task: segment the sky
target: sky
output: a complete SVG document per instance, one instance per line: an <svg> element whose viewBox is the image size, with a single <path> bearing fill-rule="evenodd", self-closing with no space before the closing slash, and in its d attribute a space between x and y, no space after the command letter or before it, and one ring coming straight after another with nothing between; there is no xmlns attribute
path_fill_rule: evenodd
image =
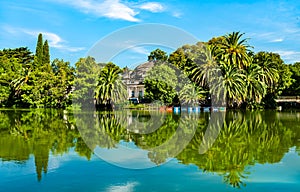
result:
<svg viewBox="0 0 300 192"><path fill-rule="evenodd" d="M213 37L224 35L236 31L244 33L244 38L249 38L248 44L253 46L253 52L266 51L279 53L286 63L293 63L300 60L300 2L296 0L281 0L277 1L265 0L260 1L256 0L233 1L225 0L191 0L187 1L181 0L155 0L151 1L145 0L52 0L0 0L0 49L7 48L27 47L34 53L38 34L42 32L44 39L49 41L51 60L57 58L69 61L72 65L77 62L79 58L87 56L88 51L98 42L117 31L131 27L150 23L168 25L183 30L200 41L207 41ZM147 59L147 55L158 46L141 45L124 50L119 57L111 60L121 66L130 65ZM106 53L99 53L99 62L109 62L101 60L101 55ZM167 47L165 51L169 53L174 50ZM150 33L146 30L140 33Z"/></svg>

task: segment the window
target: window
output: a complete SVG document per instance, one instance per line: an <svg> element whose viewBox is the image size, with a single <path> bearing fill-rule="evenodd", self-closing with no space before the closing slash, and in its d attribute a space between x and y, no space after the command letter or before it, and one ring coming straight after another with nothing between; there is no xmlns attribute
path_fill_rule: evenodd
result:
<svg viewBox="0 0 300 192"><path fill-rule="evenodd" d="M135 92L133 90L131 93L131 97L134 97L135 96Z"/></svg>

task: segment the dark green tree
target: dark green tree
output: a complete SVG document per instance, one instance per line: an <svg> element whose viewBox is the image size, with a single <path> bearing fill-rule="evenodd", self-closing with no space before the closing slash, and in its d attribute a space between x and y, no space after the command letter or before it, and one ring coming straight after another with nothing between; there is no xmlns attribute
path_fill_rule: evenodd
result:
<svg viewBox="0 0 300 192"><path fill-rule="evenodd" d="M168 57L167 53L166 52L161 50L162 49L157 49L153 51L152 51L148 57L148 61L155 61L153 62L163 61L161 62L167 61Z"/></svg>
<svg viewBox="0 0 300 192"><path fill-rule="evenodd" d="M50 58L49 47L47 39L44 43L43 48L43 66L44 66L46 71L49 71L51 69L50 66Z"/></svg>
<svg viewBox="0 0 300 192"><path fill-rule="evenodd" d="M7 106L20 105L21 99L21 90L22 86L26 84L29 75L31 70L32 70L33 56L32 52L28 48L24 47L13 49L6 49L0 50L0 104Z"/></svg>
<svg viewBox="0 0 300 192"><path fill-rule="evenodd" d="M74 84L74 78L75 68L71 67L69 62L66 62L62 60L56 59L52 62L52 67L54 75L54 83L52 88L51 86L51 95L52 93L51 105L55 107L64 108L70 105L72 97L71 96L72 88Z"/></svg>
<svg viewBox="0 0 300 192"><path fill-rule="evenodd" d="M43 48L43 37L41 33L38 36L37 44L36 48L36 52L35 57L36 55L35 61L35 65L39 67L41 67L43 64L44 57L43 54L44 53Z"/></svg>
<svg viewBox="0 0 300 192"><path fill-rule="evenodd" d="M161 101L163 103L167 105L172 104L173 100L177 94L176 90L177 80L178 82L175 72L176 71L167 65L156 65L149 71L148 71L144 81L145 87L145 97L150 99L154 101L155 100Z"/></svg>
<svg viewBox="0 0 300 192"><path fill-rule="evenodd" d="M293 81L290 87L286 89L283 90L283 95L292 96L299 96L300 94L300 63L298 62L297 62L294 64L289 66L291 73L292 71L292 76L290 77L294 80Z"/></svg>
<svg viewBox="0 0 300 192"><path fill-rule="evenodd" d="M73 99L73 103L84 108L86 107L90 107L94 106L95 96L95 91L97 83L97 80L99 76L101 68L101 66L96 63L95 59L89 56L85 58L81 58L76 62L75 67L76 67L75 74L75 78L74 83L75 89L72 95Z"/></svg>
<svg viewBox="0 0 300 192"><path fill-rule="evenodd" d="M270 52L259 52L253 56L253 64L257 64L261 67L262 71L262 76L261 81L263 81L267 86L267 91L262 101L264 104L266 108L275 108L276 104L275 100L279 94L280 95L281 95L283 90L287 89L292 83L292 73L290 70L289 66L287 66L281 58L279 54Z"/></svg>

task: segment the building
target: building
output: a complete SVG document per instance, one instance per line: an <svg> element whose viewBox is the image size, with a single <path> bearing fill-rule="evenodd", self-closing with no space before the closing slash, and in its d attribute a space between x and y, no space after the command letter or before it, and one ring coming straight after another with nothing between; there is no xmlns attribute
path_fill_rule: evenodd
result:
<svg viewBox="0 0 300 192"><path fill-rule="evenodd" d="M133 70L131 70L127 68L124 71L122 75L122 78L123 84L124 82L127 87L128 97L128 99L133 98L138 98L140 101L144 96L144 90L145 92L144 85L144 79L146 75L147 71L148 71L154 66L154 62L147 62L138 66Z"/></svg>

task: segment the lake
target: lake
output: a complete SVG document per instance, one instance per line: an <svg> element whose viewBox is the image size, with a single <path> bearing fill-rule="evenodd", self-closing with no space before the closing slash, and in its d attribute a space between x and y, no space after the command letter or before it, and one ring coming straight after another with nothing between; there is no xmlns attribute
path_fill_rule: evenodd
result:
<svg viewBox="0 0 300 192"><path fill-rule="evenodd" d="M292 111L285 112L267 111L257 111L253 112L239 111L188 113L177 114L145 111L117 111L113 112L73 111L46 109L27 110L1 109L0 114L0 191L143 191L255 191L300 191L300 112Z"/></svg>

